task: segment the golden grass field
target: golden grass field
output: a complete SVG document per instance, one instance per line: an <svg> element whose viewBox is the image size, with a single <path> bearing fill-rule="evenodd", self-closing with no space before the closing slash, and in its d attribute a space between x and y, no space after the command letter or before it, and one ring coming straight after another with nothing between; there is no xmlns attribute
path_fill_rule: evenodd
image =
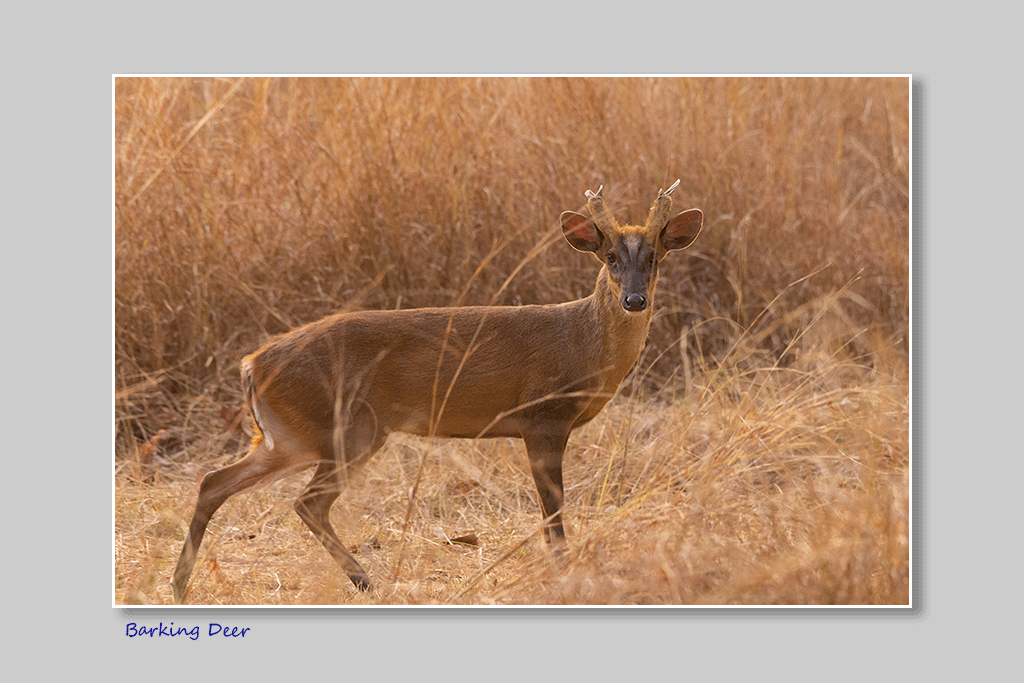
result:
<svg viewBox="0 0 1024 683"><path fill-rule="evenodd" d="M600 265L563 242L558 214L584 207L584 191L604 184L604 197L620 221L641 222L658 190L680 179L674 207L703 209L704 231L692 247L663 261L648 345L615 400L570 439L565 458L567 553L554 557L545 547L535 489L520 440L430 440L395 434L334 505L334 526L374 579L376 590L359 594L291 508L312 471L230 499L212 520L193 574L190 604L333 605L908 605L910 600L910 84L907 78L122 78L115 80L115 306L114 603L170 604L173 571L203 474L243 456L252 431L239 386L239 361L271 336L336 311L480 304L556 303L590 294Z"/></svg>

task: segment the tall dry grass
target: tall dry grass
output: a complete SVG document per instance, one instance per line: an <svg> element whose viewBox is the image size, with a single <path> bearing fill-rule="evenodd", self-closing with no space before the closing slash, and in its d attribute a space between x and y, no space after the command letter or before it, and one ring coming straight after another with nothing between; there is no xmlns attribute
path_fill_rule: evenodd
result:
<svg viewBox="0 0 1024 683"><path fill-rule="evenodd" d="M342 309L559 302L589 294L597 265L559 242L557 215L584 205L583 191L605 184L605 197L621 220L642 220L656 191L680 177L675 206L703 208L706 229L692 249L665 260L649 344L620 399L570 441L565 475L572 550L566 558L550 560L536 542L537 508L520 445L505 441L455 442L393 439L336 507L342 537L362 548L382 593L357 596L287 505L302 478L231 500L215 519L195 577L195 602L283 603L385 602L751 604L808 603L905 604L909 599L909 82L905 79L824 78L488 79L123 79L115 88L115 599L120 602L169 601L167 582L195 496L197 474L235 459L245 447L237 366L267 336ZM409 529L400 529L420 462L426 468ZM464 530L478 535L479 547L444 544Z"/></svg>

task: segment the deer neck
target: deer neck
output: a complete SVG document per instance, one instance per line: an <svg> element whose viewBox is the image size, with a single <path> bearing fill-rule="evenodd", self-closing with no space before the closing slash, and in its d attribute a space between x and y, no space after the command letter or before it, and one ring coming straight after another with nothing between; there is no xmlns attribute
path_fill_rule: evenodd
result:
<svg viewBox="0 0 1024 683"><path fill-rule="evenodd" d="M617 386L638 358L646 342L651 319L652 304L640 313L631 313L625 310L614 293L608 281L607 269L602 267L594 292L590 297L593 313L600 335L602 366L605 370L605 377L607 381ZM654 288L651 287L648 295L653 305Z"/></svg>

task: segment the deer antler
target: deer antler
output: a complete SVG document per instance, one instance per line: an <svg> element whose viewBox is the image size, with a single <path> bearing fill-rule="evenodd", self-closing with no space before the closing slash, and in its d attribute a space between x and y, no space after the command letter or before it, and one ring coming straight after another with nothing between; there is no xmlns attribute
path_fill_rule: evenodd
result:
<svg viewBox="0 0 1024 683"><path fill-rule="evenodd" d="M607 233L608 232L619 230L619 226L616 220L608 210L602 198L603 185L601 185L597 192L586 191L585 195L588 199L587 206L592 216L599 229Z"/></svg>
<svg viewBox="0 0 1024 683"><path fill-rule="evenodd" d="M661 229L668 221L672 203L670 195L680 183L679 179L667 190L660 190L657 198L649 213L646 223L647 229L654 228Z"/></svg>

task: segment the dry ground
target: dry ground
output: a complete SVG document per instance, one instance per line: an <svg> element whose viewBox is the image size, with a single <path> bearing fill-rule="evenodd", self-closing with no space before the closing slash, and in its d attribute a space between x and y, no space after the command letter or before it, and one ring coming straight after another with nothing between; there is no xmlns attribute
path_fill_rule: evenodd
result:
<svg viewBox="0 0 1024 683"><path fill-rule="evenodd" d="M699 386L696 399L620 398L570 440L565 471L570 551L553 559L538 534L540 515L519 440L435 441L397 435L353 481L334 509L334 523L376 582L376 592L359 594L293 512L290 504L311 472L230 500L215 517L195 573L190 602L206 604L909 604L909 466L907 389L898 376L854 367L832 367L828 373L764 372L765 377L716 379L720 386ZM159 456L145 466L124 462L115 476L115 592L118 603L169 604L169 582L203 471L242 455L245 439L212 429L209 454L180 467ZM824 381L860 375L863 382L826 389ZM421 465L424 471L407 527L411 491ZM469 536L476 539L470 545L448 541Z"/></svg>

